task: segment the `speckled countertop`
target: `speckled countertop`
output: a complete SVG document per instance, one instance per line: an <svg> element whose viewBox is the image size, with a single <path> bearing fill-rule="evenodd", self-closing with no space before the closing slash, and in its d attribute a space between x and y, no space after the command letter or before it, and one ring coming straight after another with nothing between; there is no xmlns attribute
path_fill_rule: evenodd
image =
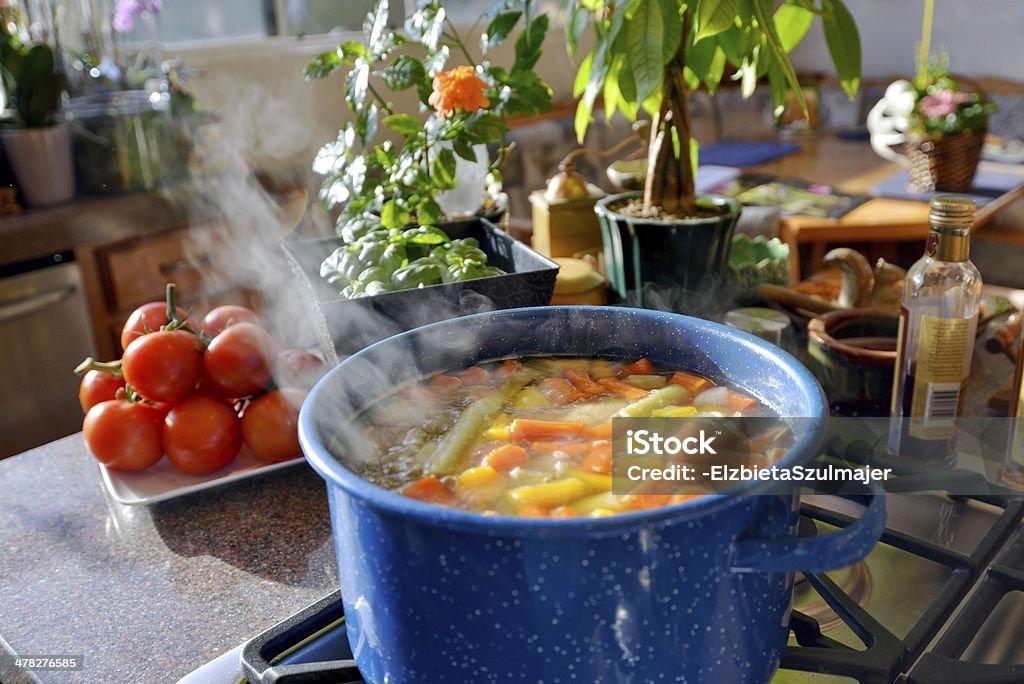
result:
<svg viewBox="0 0 1024 684"><path fill-rule="evenodd" d="M0 462L0 648L19 655L84 655L84 670L75 673L35 672L35 679L0 669L0 681L9 684L34 681L107 683L172 682L333 590L337 583L324 484L305 463L149 507L125 507L108 498L103 488L97 467L79 435L74 435Z"/></svg>

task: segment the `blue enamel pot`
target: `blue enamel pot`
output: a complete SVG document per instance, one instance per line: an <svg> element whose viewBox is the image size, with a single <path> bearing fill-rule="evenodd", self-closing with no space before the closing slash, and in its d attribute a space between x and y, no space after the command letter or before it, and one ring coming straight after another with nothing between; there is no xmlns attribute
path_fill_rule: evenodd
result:
<svg viewBox="0 0 1024 684"><path fill-rule="evenodd" d="M631 682L766 682L777 668L786 643L794 570L821 571L851 564L867 555L884 527L884 497L875 497L860 520L843 531L796 539L797 496L769 489L771 482L752 483L739 492L711 495L674 506L599 519L547 520L481 516L416 501L367 483L344 465L366 455L352 418L394 384L416 376L498 358L549 355L649 358L665 366L691 370L743 389L785 416L824 417L828 408L815 378L788 354L748 334L696 318L648 310L601 307L544 307L489 312L429 325L382 341L341 362L313 390L300 411L300 439L308 461L326 481L349 639L360 671L370 683L483 682ZM778 464L783 469L809 462L821 443L823 420L812 423Z"/></svg>

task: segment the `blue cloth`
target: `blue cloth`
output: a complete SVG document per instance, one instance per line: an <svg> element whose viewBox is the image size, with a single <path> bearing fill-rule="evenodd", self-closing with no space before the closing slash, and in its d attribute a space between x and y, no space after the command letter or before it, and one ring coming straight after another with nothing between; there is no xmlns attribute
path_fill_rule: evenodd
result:
<svg viewBox="0 0 1024 684"><path fill-rule="evenodd" d="M704 165L714 165L734 167L745 167L764 163L795 152L800 149L797 144L772 141L737 141L733 142L721 142L699 148L699 164Z"/></svg>
<svg viewBox="0 0 1024 684"><path fill-rule="evenodd" d="M1024 185L1024 178L1018 175L979 170L976 175L971 190L966 193L958 193L974 198L978 206L982 206L1011 190ZM921 201L928 201L935 196L948 193L937 192L925 193L912 192L908 187L909 179L909 172L901 171L872 188L872 195L898 199L905 199Z"/></svg>

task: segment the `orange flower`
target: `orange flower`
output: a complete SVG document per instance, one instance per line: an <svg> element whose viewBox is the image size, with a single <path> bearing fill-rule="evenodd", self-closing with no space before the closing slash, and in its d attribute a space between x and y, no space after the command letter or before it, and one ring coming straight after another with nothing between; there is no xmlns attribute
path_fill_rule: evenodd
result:
<svg viewBox="0 0 1024 684"><path fill-rule="evenodd" d="M474 68L470 66L460 66L450 71L437 73L433 80L433 91L428 100L429 104L433 106L440 115L449 117L455 109L472 112L491 105L484 93L489 86L475 74Z"/></svg>

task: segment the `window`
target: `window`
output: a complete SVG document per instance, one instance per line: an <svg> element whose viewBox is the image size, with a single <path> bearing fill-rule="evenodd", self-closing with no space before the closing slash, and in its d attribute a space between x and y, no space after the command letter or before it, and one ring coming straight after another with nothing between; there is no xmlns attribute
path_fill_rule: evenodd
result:
<svg viewBox="0 0 1024 684"><path fill-rule="evenodd" d="M342 31L359 30L368 11L377 4L377 0L216 0L168 0L163 3L157 23L158 36L164 45L201 41L251 39L275 35L290 36L319 35ZM451 0L446 8L454 21L472 23L487 9L491 0ZM391 14L394 23L399 26L403 17L415 7L415 0L390 0ZM138 26L129 36L129 40L146 40L145 28Z"/></svg>

